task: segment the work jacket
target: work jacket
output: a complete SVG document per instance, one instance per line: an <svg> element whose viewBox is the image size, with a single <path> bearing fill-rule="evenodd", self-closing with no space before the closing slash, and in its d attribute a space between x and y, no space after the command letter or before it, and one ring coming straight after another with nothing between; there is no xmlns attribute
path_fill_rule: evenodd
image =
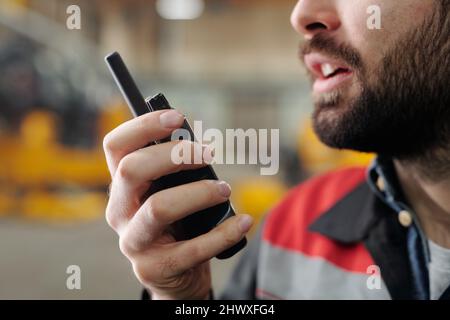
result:
<svg viewBox="0 0 450 320"><path fill-rule="evenodd" d="M392 163L389 159L378 158L370 168L346 168L316 177L294 188L266 217L240 259L224 291L219 297L226 299L429 299L426 241L413 212L401 198ZM450 288L446 289L441 299L450 299Z"/></svg>

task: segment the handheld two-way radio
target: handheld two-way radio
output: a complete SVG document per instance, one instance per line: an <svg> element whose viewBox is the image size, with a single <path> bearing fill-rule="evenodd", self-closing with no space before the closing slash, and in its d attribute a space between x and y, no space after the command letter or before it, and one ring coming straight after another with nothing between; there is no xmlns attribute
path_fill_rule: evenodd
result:
<svg viewBox="0 0 450 320"><path fill-rule="evenodd" d="M144 99L128 70L121 57L116 51L106 57L105 60L119 88L134 116L137 117L149 112L167 109L172 109L164 95L160 93L150 98ZM188 240L208 232L216 226L235 214L234 210L229 200L225 202L214 206L194 213L176 222L172 226L173 234L176 240ZM150 195L161 190L205 179L218 179L211 165L198 169L182 171L164 176L152 182L148 195ZM219 259L225 259L231 257L245 246L248 241L244 237L240 242L216 256ZM185 120L182 128L188 131L192 141L195 141L195 136L187 120ZM160 141L161 142L169 141L170 137Z"/></svg>

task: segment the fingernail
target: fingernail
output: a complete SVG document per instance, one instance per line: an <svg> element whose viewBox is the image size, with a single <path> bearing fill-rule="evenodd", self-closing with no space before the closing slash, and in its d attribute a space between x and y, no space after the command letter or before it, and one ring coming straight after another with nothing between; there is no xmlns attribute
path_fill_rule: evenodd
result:
<svg viewBox="0 0 450 320"><path fill-rule="evenodd" d="M160 122L163 127L170 128L178 128L182 123L184 119L184 116L177 111L175 110L168 110L160 115Z"/></svg>
<svg viewBox="0 0 450 320"><path fill-rule="evenodd" d="M251 216L247 215L241 215L239 218L238 224L240 229L242 233L246 233L251 227L253 223L253 219Z"/></svg>
<svg viewBox="0 0 450 320"><path fill-rule="evenodd" d="M231 195L231 188L229 184L224 181L219 181L221 182L218 182L219 193L224 197L227 198Z"/></svg>

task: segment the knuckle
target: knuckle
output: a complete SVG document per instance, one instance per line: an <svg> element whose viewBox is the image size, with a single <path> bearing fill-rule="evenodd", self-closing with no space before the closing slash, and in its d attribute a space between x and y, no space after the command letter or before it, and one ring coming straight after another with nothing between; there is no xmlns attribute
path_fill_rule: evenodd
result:
<svg viewBox="0 0 450 320"><path fill-rule="evenodd" d="M128 235L127 237L127 233L126 233L120 237L119 240L119 248L122 254L127 257L131 256L134 252L134 250L130 243L130 239Z"/></svg>
<svg viewBox="0 0 450 320"><path fill-rule="evenodd" d="M203 180L201 181L202 187L202 192L206 193L208 199L216 199L221 196L220 195L215 181L211 180Z"/></svg>
<svg viewBox="0 0 450 320"><path fill-rule="evenodd" d="M132 180L134 176L134 162L135 162L134 158L132 154L128 154L120 161L117 169L117 173L122 179L127 180Z"/></svg>
<svg viewBox="0 0 450 320"><path fill-rule="evenodd" d="M105 153L112 153L114 149L114 143L113 132L110 132L106 134L103 140L103 148Z"/></svg>
<svg viewBox="0 0 450 320"><path fill-rule="evenodd" d="M231 246L237 242L237 232L235 232L234 228L229 227L224 223L223 223L218 226L218 230L221 234L222 238L224 242L224 245L229 246Z"/></svg>
<svg viewBox="0 0 450 320"><path fill-rule="evenodd" d="M110 208L110 205L108 205L105 212L105 218L108 224L112 229L117 230L118 228L119 223L118 218L114 211Z"/></svg>
<svg viewBox="0 0 450 320"><path fill-rule="evenodd" d="M197 201L201 201L201 204L207 205L216 203L219 197L219 192L218 194L217 188L214 184L214 182L209 180L201 180L196 182L196 184L195 188L192 188L192 191L197 198L196 202Z"/></svg>
<svg viewBox="0 0 450 320"><path fill-rule="evenodd" d="M145 114L134 119L135 122L136 120L136 126L138 127L139 131L140 129L147 130L153 125L152 120L153 116L154 117L153 113L147 113L149 114Z"/></svg>
<svg viewBox="0 0 450 320"><path fill-rule="evenodd" d="M141 261L136 261L133 265L133 270L136 276L142 284L150 284L155 282L155 277L153 272L151 272L151 268L149 268L148 264L140 262Z"/></svg>
<svg viewBox="0 0 450 320"><path fill-rule="evenodd" d="M165 207L162 200L158 194L156 194L148 198L147 203L147 207L149 215L151 215L153 219L160 222L165 220L166 218Z"/></svg>

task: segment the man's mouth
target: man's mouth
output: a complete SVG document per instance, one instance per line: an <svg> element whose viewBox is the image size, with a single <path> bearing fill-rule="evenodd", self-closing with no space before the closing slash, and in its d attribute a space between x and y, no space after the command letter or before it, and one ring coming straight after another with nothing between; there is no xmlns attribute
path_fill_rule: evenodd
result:
<svg viewBox="0 0 450 320"><path fill-rule="evenodd" d="M304 60L306 66L313 76L314 80L313 89L314 93L325 93L333 91L348 81L352 79L353 75L353 70L344 63L338 60L330 58L320 53L312 53L305 55Z"/></svg>

